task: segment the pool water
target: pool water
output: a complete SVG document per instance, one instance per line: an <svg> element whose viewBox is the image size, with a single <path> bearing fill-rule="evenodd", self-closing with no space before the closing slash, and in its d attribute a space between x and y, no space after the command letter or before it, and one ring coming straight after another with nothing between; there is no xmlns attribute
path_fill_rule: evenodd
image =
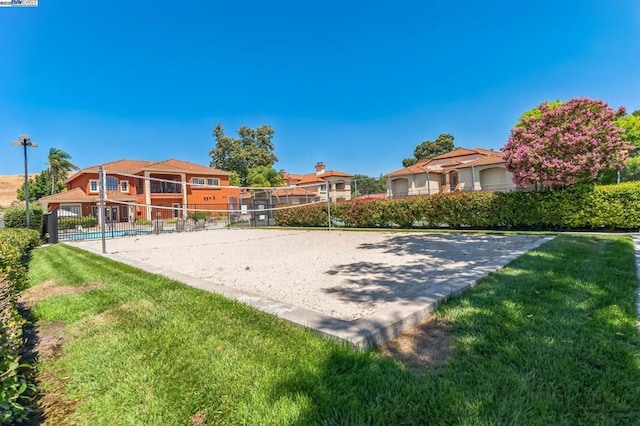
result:
<svg viewBox="0 0 640 426"><path fill-rule="evenodd" d="M101 232L74 232L76 233L60 234L60 240L69 240L92 239L96 239L101 238L102 234ZM105 231L105 237L108 238L141 235L147 235L152 232L149 230L135 230L132 229L128 230L119 230Z"/></svg>

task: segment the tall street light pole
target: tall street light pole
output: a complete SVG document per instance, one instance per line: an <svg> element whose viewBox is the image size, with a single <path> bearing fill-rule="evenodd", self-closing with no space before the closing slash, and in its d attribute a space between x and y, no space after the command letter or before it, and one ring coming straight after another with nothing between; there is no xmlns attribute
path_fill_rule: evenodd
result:
<svg viewBox="0 0 640 426"><path fill-rule="evenodd" d="M27 228L30 228L30 222L29 199L28 170L27 151L27 147L37 147L37 144L31 141L29 135L22 135L19 137L20 141L14 141L11 145L18 146L24 146L24 177L25 181L24 186L24 191L26 207L26 224Z"/></svg>

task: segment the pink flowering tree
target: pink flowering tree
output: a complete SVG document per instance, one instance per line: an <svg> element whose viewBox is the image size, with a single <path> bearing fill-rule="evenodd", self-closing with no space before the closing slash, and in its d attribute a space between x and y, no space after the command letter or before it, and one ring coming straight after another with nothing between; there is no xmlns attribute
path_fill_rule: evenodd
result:
<svg viewBox="0 0 640 426"><path fill-rule="evenodd" d="M537 107L539 114L525 114L513 129L506 145L502 148L507 170L512 171L514 183L519 187L539 186L546 187L561 187L580 182L592 182L597 176L599 171L612 168L619 170L623 168L627 155L628 146L621 136L624 130L615 125L616 119L625 115L625 109L621 106L616 112L602 101L583 97L572 99L566 102L543 103Z"/></svg>

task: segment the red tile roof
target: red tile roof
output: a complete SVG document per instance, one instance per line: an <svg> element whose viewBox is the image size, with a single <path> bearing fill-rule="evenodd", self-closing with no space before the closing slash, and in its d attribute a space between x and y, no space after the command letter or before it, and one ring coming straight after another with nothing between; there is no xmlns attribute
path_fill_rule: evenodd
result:
<svg viewBox="0 0 640 426"><path fill-rule="evenodd" d="M301 174L288 173L284 171L281 171L283 174L286 182L291 185L303 185L317 183L325 183L326 179L324 178L338 177L338 178L342 177L346 179L351 179L353 175L344 172L333 170L327 170L322 173L318 174L315 173Z"/></svg>
<svg viewBox="0 0 640 426"><path fill-rule="evenodd" d="M226 171L184 161L175 159L170 159L158 162L137 160L131 160L123 159L103 164L103 169L108 172L131 174L140 174L146 171L199 174L206 175L220 175L227 176L231 174ZM98 173L98 166L96 165L81 170L69 177L66 182L68 182L74 179L78 176L84 173Z"/></svg>
<svg viewBox="0 0 640 426"><path fill-rule="evenodd" d="M303 188L295 187L290 188L286 188L278 189L273 191L273 195L278 197L297 196L317 196L317 193L310 191L306 190Z"/></svg>
<svg viewBox="0 0 640 426"><path fill-rule="evenodd" d="M147 170L168 171L179 171L191 173L197 173L211 175L222 175L229 176L230 172L210 167L175 159L171 159L160 162L151 163L139 171Z"/></svg>
<svg viewBox="0 0 640 426"><path fill-rule="evenodd" d="M386 177L393 177L424 173L442 173L442 170L431 167L427 163L423 163L423 165L414 165L398 170L383 176Z"/></svg>
<svg viewBox="0 0 640 426"><path fill-rule="evenodd" d="M449 162L444 164L439 165L443 168L450 168L458 166L464 163L460 162L461 161L451 161L453 162Z"/></svg>
<svg viewBox="0 0 640 426"><path fill-rule="evenodd" d="M476 154L485 155L490 155L501 154L495 151L478 148L470 149L462 148L458 148L452 151L435 157L431 160L436 160L452 158L456 157L465 156Z"/></svg>
<svg viewBox="0 0 640 426"><path fill-rule="evenodd" d="M501 156L497 155L494 155L486 157L480 158L470 162L465 163L458 168L464 168L474 166L486 165L495 164L500 164L505 162Z"/></svg>
<svg viewBox="0 0 640 426"><path fill-rule="evenodd" d="M354 176L343 172L333 170L329 170L319 175L319 176L323 178L330 177L340 177L351 178Z"/></svg>
<svg viewBox="0 0 640 426"><path fill-rule="evenodd" d="M392 177L408 175L414 174L425 173L428 171L422 166L420 166L416 164L405 168L394 171L386 175L383 176L388 177Z"/></svg>
<svg viewBox="0 0 640 426"><path fill-rule="evenodd" d="M90 196L85 193L82 189L78 188L74 188L74 189L67 191L48 196L43 197L38 201L45 201L48 203L71 203L94 202L97 200L98 196Z"/></svg>
<svg viewBox="0 0 640 426"><path fill-rule="evenodd" d="M477 148L471 149L459 148L455 150L430 159L418 160L417 164L401 169L397 170L383 176L386 177L396 177L424 173L428 172L433 173L442 173L442 168L464 168L472 165L491 164L496 164L502 162L502 153L496 151ZM454 160L443 164L434 164L433 167L430 163L440 160L454 159L457 157L470 156L475 154L483 157L467 162L463 162Z"/></svg>
<svg viewBox="0 0 640 426"><path fill-rule="evenodd" d="M298 185L304 185L316 183L326 183L326 180L325 180L321 177L314 174L310 174L308 175L304 175L304 177L294 184Z"/></svg>
<svg viewBox="0 0 640 426"><path fill-rule="evenodd" d="M71 190L43 197L38 201L43 201L49 203L96 203L99 199L99 195L88 195L80 188L73 188ZM115 201L136 201L136 197L134 195L126 194L114 191L110 191L106 193L106 198Z"/></svg>

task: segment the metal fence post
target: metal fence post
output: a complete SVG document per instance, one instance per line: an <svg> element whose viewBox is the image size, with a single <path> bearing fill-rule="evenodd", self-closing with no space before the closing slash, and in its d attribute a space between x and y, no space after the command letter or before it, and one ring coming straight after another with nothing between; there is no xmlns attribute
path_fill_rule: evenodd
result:
<svg viewBox="0 0 640 426"><path fill-rule="evenodd" d="M105 224L106 219L105 214L105 178L103 168L101 164L98 169L99 177L99 215L99 219L101 223L101 231L102 253L106 255L106 240L105 231L106 233Z"/></svg>
<svg viewBox="0 0 640 426"><path fill-rule="evenodd" d="M331 202L328 187L327 188L327 202L328 222L328 229L330 232L332 228L331 224L332 220L331 219Z"/></svg>

